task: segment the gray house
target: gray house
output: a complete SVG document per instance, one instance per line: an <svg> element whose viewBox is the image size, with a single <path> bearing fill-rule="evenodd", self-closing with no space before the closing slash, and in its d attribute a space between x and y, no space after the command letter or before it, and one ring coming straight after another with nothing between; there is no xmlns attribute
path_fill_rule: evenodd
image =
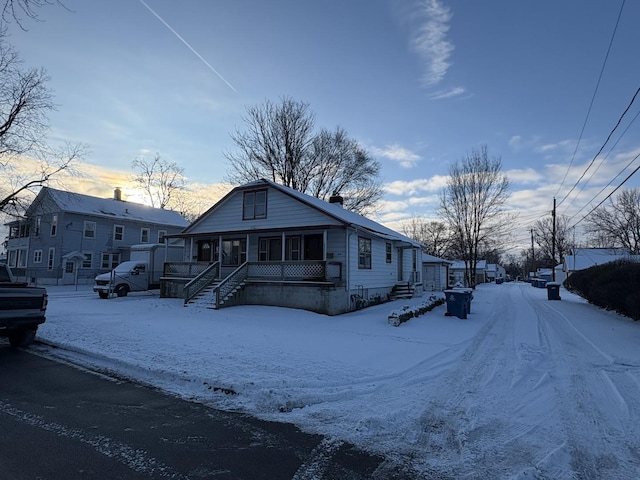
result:
<svg viewBox="0 0 640 480"><path fill-rule="evenodd" d="M149 243L165 243L167 235L179 232L189 224L178 212L155 208L122 200L120 190L116 188L113 198L101 198L43 187L27 210L25 218L8 223L9 233L7 244L7 261L18 278L33 283L48 285L91 283L96 275L110 270L121 262L129 259L130 245Z"/></svg>
<svg viewBox="0 0 640 480"><path fill-rule="evenodd" d="M200 296L198 302L213 308L242 304L274 305L305 309L332 315L342 313L403 295L409 296L422 289L422 251L419 243L363 216L344 209L340 197L333 197L330 203L267 180L260 180L235 188L181 233L170 237L184 239L188 260L184 265L175 264L171 276L164 279L163 295L176 297L183 296L187 303Z"/></svg>
<svg viewBox="0 0 640 480"><path fill-rule="evenodd" d="M430 255L426 254L423 254L423 283L425 291L442 291L448 288L447 284L449 277L449 270L454 262Z"/></svg>

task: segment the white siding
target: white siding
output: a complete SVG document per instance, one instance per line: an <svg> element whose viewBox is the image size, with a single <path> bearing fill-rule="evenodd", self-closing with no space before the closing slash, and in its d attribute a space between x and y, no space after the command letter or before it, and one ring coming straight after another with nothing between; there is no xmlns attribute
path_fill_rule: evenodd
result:
<svg viewBox="0 0 640 480"><path fill-rule="evenodd" d="M253 229L303 228L308 229L315 226L336 225L342 225L338 221L315 209L310 207L291 197L277 190L269 188L267 196L267 215L265 219L249 220L243 220L243 191L237 191L214 209L206 218L202 218L198 224L193 226L188 233L201 233L239 231Z"/></svg>
<svg viewBox="0 0 640 480"><path fill-rule="evenodd" d="M369 288L391 287L396 284L398 263L397 262L397 250L392 243L392 263L386 263L386 241L370 236L351 233L349 240L350 249L349 256L350 271L349 284L349 288L354 289L360 285ZM358 266L358 236L372 239L372 257L371 261L372 265L372 269L360 269Z"/></svg>

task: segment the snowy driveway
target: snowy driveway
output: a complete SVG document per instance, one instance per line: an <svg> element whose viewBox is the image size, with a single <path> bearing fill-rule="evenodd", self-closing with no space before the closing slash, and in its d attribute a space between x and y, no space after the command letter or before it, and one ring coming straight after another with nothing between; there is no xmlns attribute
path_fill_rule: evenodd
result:
<svg viewBox="0 0 640 480"><path fill-rule="evenodd" d="M117 372L218 408L244 411L265 419L295 423L305 430L352 442L370 451L383 453L406 468L407 477L501 479L617 479L640 478L640 323L599 309L561 289L562 301L547 301L546 290L519 283L479 286L467 321L444 316L445 306L395 328L387 324L387 314L403 305L421 303L421 299L394 302L335 317L274 307L234 307L217 311L183 307L179 300L142 296L101 300L86 290L76 292L60 287L51 287L48 319L38 337L66 348L55 355Z"/></svg>

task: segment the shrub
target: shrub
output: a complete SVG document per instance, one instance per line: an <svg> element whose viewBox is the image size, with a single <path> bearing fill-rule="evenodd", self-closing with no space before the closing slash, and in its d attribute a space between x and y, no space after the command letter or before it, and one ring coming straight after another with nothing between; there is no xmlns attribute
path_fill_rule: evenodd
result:
<svg viewBox="0 0 640 480"><path fill-rule="evenodd" d="M640 320L640 263L622 260L593 267L573 273L564 283L565 288L583 297L593 304L607 309L614 310L635 320Z"/></svg>

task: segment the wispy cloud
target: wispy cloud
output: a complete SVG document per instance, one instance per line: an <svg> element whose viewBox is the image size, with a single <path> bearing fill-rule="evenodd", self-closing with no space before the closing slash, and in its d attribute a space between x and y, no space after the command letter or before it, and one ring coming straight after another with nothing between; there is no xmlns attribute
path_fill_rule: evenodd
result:
<svg viewBox="0 0 640 480"><path fill-rule="evenodd" d="M399 163L399 165L405 168L413 168L421 158L419 155L397 144L393 144L385 147L384 148L372 147L371 150L375 155L390 159Z"/></svg>
<svg viewBox="0 0 640 480"><path fill-rule="evenodd" d="M432 100L436 100L447 99L462 96L466 91L463 87L454 87L449 89L433 93L428 97Z"/></svg>
<svg viewBox="0 0 640 480"><path fill-rule="evenodd" d="M424 192L437 192L447 185L447 176L436 175L430 178L417 179L409 181L394 181L384 185L384 190L391 194L404 196L408 195L412 196Z"/></svg>
<svg viewBox="0 0 640 480"><path fill-rule="evenodd" d="M420 0L417 10L417 17L419 24L414 33L412 40L412 47L424 63L424 70L423 80L426 86L434 85L442 80L451 65L450 58L454 46L447 38L449 23L452 17L451 11L438 0Z"/></svg>

